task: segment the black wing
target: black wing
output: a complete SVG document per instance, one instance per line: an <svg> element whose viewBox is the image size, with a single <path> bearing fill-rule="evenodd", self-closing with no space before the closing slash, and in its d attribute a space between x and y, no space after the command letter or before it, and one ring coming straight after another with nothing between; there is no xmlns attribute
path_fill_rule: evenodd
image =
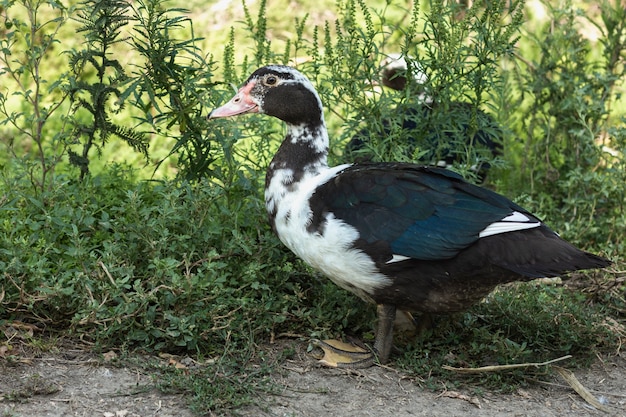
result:
<svg viewBox="0 0 626 417"><path fill-rule="evenodd" d="M478 240L480 232L493 223L499 221L517 211L527 216L530 222L537 223L538 219L508 199L487 189L470 184L451 171L411 164L380 163L351 166L317 188L310 200L314 216L310 228L323 230L324 220L329 213L357 229L361 237L369 246L385 242L391 249L392 253L422 260L434 260L449 259Z"/></svg>

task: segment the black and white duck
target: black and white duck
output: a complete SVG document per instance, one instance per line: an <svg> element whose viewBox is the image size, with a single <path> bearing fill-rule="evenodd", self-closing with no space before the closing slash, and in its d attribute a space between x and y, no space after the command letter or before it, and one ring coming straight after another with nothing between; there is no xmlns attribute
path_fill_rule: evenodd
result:
<svg viewBox="0 0 626 417"><path fill-rule="evenodd" d="M420 64L413 59L406 59L402 54L391 54L380 62L380 84L397 91L408 90L407 98L388 112L397 122L401 122L401 127L404 132L401 140L395 139L392 146L402 148L405 155L410 158L418 147L420 152L417 162L445 167L449 167L455 164L468 162L468 156L480 155L480 159L471 163L471 169L475 172L479 182L483 182L491 166L484 159L495 158L502 155L502 144L503 132L501 126L489 115L468 102L452 101L445 110L449 115L444 122L433 117L441 104L436 101L425 87L428 77ZM350 139L345 148L346 160L364 162L373 159L375 154L367 145L373 140L374 132L367 129L361 129ZM392 120L384 118L381 123L385 134L390 134L392 130Z"/></svg>
<svg viewBox="0 0 626 417"><path fill-rule="evenodd" d="M387 363L392 348L393 326L396 310L432 313L445 313L462 311L483 298L498 284L544 277L553 277L575 270L605 267L611 263L603 258L580 250L562 239L535 216L503 196L468 182L449 170L404 163L346 164L332 167L328 165L329 139L324 119L322 103L311 82L295 68L273 65L257 69L228 103L216 109L208 117L212 119L251 113L267 114L283 121L287 127L287 134L269 166L265 187L265 202L271 226L282 242L300 258L329 277L337 285L378 306L378 324L372 352L331 343L326 344L335 355L324 362L334 366L370 366L376 356L381 363Z"/></svg>

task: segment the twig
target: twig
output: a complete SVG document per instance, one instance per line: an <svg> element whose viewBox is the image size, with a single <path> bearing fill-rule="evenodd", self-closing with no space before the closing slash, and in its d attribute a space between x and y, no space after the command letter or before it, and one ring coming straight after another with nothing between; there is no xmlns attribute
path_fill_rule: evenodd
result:
<svg viewBox="0 0 626 417"><path fill-rule="evenodd" d="M489 366L474 368L458 368L445 365L442 366L443 369L464 373L473 373L490 372L513 369L531 367L538 367L548 365L560 361L571 358L571 355L567 355L562 357L545 362L539 363L525 363L517 364L499 365Z"/></svg>
<svg viewBox="0 0 626 417"><path fill-rule="evenodd" d="M580 383L572 372L562 367L554 365L553 367L576 393L577 393L589 404L599 410L606 412L610 412L610 409L598 401L593 394ZM481 368L457 368L444 365L441 367L444 369L464 373L474 373L489 372L521 368L545 366L573 357L570 355L565 355L567 356L540 363L528 363L504 365L480 367Z"/></svg>

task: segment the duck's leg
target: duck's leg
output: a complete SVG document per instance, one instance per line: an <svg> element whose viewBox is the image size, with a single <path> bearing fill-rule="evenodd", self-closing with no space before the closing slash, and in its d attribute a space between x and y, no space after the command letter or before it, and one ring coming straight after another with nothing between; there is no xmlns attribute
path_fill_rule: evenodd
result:
<svg viewBox="0 0 626 417"><path fill-rule="evenodd" d="M377 306L378 320L378 324L376 333L376 337L374 345L374 349L378 357L379 363L384 364L388 361L393 344L393 338L394 322L396 315L396 308L394 305L384 304L380 304Z"/></svg>
<svg viewBox="0 0 626 417"><path fill-rule="evenodd" d="M369 367L374 364L376 357L382 365L388 361L393 344L393 333L396 310L395 306L389 305L381 304L377 306L378 323L373 351L368 350L350 343L345 343L337 340L313 341L323 350L324 354L320 361L321 364L327 366L341 368L361 369Z"/></svg>

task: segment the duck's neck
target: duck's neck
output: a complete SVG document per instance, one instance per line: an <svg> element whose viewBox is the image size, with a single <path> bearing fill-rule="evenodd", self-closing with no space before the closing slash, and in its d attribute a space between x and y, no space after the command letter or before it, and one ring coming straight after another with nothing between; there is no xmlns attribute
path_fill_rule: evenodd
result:
<svg viewBox="0 0 626 417"><path fill-rule="evenodd" d="M273 169L292 169L295 175L300 172L305 173L313 173L317 170L326 168L329 142L326 126L322 123L314 126L308 125L287 125L287 133L280 147L274 157L270 166L269 175Z"/></svg>
<svg viewBox="0 0 626 417"><path fill-rule="evenodd" d="M275 155L267 171L265 195L266 207L272 221L279 203L287 193L298 192L302 183L328 169L327 157L329 144L328 134L322 116L316 123L293 124L287 124L287 133L281 145Z"/></svg>

